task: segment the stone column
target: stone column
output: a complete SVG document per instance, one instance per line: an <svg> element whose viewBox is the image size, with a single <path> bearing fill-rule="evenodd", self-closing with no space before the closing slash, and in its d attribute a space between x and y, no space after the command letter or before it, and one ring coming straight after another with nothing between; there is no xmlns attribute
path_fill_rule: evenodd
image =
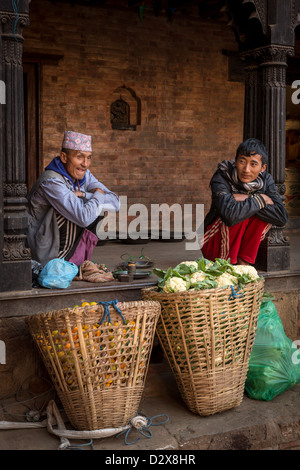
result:
<svg viewBox="0 0 300 470"><path fill-rule="evenodd" d="M286 157L285 148L286 95L286 78L287 56L293 54L293 47L275 45L264 47L244 52L241 55L246 64L244 138L255 137L261 140L265 145L269 154L269 160L267 169L272 175L280 195L284 200L285 186L285 161ZM289 240L283 235L283 229L273 226L262 243L258 252L256 268L266 271L278 271L290 269L290 262Z"/></svg>
<svg viewBox="0 0 300 470"><path fill-rule="evenodd" d="M27 189L26 184L24 107L23 86L22 51L23 38L22 33L23 27L29 24L28 0L21 0L18 4L18 9L13 10L12 2L2 0L0 8L0 77L5 84L6 94L5 104L1 105L0 139L1 143L2 195L1 211L3 215L0 261L1 265L1 291L31 290L31 259L30 250L25 247L26 231L27 227L26 198Z"/></svg>

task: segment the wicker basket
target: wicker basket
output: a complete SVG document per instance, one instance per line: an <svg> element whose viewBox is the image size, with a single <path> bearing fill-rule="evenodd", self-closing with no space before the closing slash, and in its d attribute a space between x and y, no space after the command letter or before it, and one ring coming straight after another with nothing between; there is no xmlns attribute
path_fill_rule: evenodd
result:
<svg viewBox="0 0 300 470"><path fill-rule="evenodd" d="M73 427L78 430L94 430L124 426L136 415L142 394L152 348L156 324L161 310L160 304L155 301L135 301L116 304L121 314L112 306L101 305L72 308L30 316L27 321L31 333L38 347L65 411Z"/></svg>
<svg viewBox="0 0 300 470"><path fill-rule="evenodd" d="M157 326L157 333L166 357L175 376L181 395L189 409L193 412L202 415L209 415L239 406L243 398L245 381L248 369L250 355L255 336L257 321L262 297L264 290L264 279L246 284L237 294L230 287L175 293L168 293L158 292L156 287L142 290L143 299L149 299L160 302L162 310Z"/></svg>

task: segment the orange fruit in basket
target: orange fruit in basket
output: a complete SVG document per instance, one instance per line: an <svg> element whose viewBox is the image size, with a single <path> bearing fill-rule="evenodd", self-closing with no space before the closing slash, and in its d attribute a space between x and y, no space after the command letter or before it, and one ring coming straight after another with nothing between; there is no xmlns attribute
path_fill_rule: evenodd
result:
<svg viewBox="0 0 300 470"><path fill-rule="evenodd" d="M83 307L91 305L87 302L83 302L81 305Z"/></svg>
<svg viewBox="0 0 300 470"><path fill-rule="evenodd" d="M113 381L114 380L109 380L111 381L106 382L106 385L107 387L111 385ZM110 378L111 374L107 374L106 379L106 380Z"/></svg>

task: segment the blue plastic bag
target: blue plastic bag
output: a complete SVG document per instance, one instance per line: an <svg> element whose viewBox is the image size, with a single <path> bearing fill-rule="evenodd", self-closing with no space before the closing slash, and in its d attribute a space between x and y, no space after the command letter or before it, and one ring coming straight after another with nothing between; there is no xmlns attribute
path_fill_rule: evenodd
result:
<svg viewBox="0 0 300 470"><path fill-rule="evenodd" d="M40 273L38 277L38 283L43 287L54 289L56 288L63 289L68 287L78 272L78 267L74 264L62 259L56 258L49 261L44 267Z"/></svg>

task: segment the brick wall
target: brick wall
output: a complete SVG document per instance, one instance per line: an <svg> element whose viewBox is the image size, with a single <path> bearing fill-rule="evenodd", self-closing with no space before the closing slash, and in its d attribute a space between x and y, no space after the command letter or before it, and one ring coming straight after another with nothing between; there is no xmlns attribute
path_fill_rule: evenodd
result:
<svg viewBox="0 0 300 470"><path fill-rule="evenodd" d="M42 84L43 163L47 164L59 151L63 133L65 129L91 134L93 139L93 173L105 184L120 195L127 195L129 204L140 202L147 204L156 203L205 203L205 213L210 205L209 181L219 161L231 158L242 138L244 90L243 84L227 81L227 59L221 49L238 50L233 33L223 20L201 19L193 9L188 15L177 14L171 23L164 12L157 18L151 9L145 9L142 22L135 10L110 2L110 6L100 8L70 5L42 0L33 0L30 5L30 26L24 29L24 51L64 54L58 65L43 65ZM123 86L134 92L140 101L141 119L136 131L120 131L110 129L110 105L116 96L116 90Z"/></svg>

